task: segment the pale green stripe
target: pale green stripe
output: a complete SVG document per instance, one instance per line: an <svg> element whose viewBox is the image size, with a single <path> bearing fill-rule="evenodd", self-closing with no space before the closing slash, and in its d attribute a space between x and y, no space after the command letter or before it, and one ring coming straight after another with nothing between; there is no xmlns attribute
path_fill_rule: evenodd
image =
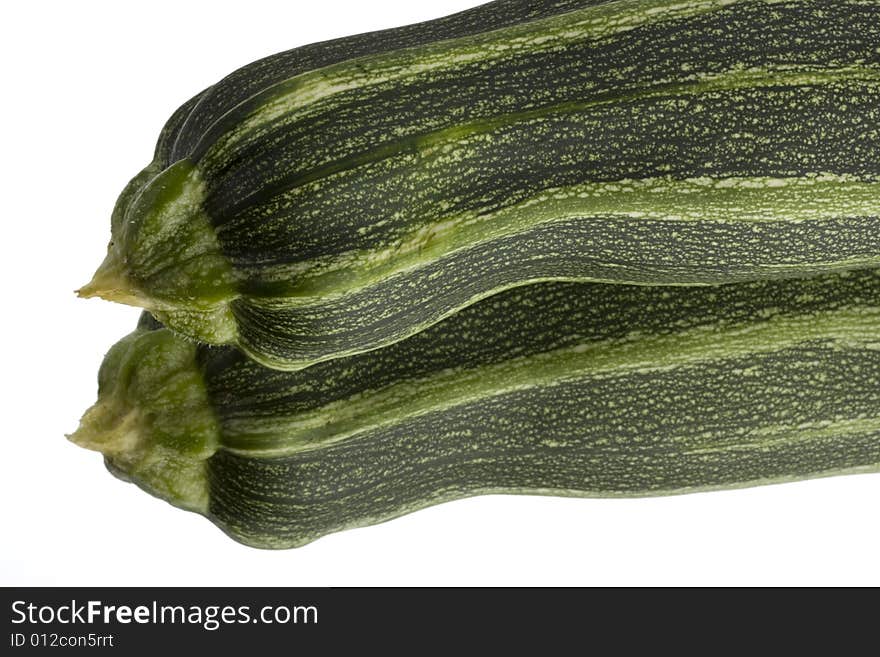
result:
<svg viewBox="0 0 880 657"><path fill-rule="evenodd" d="M789 445L793 446L846 435L856 435L872 433L880 433L880 417L869 417L865 418L852 418L833 421L814 422L795 425L779 425L750 428L747 433L752 440L722 444L714 444L708 447L690 449L682 453L686 455L758 450L767 452L778 451L779 447Z"/></svg>
<svg viewBox="0 0 880 657"><path fill-rule="evenodd" d="M288 294L288 305L311 304L317 297L323 303L332 298L355 293L394 275L419 268L457 252L528 230L539 225L585 217L602 217L612 221L665 221L726 223L797 222L880 215L880 182L864 182L853 176L815 173L804 177L776 178L761 177L701 178L681 180L662 178L585 184L548 190L527 201L486 214L467 212L427 226L381 250L340 254L326 260L268 267L260 273L263 280L297 282ZM584 240L584 249L593 247L592 240Z"/></svg>
<svg viewBox="0 0 880 657"><path fill-rule="evenodd" d="M421 76L437 70L474 62L490 62L509 56L536 53L562 48L571 43L599 39L654 23L683 19L718 10L742 0L621 0L498 30L354 59L305 73L276 85L284 90L276 99L267 102L212 146L212 157L221 157L226 145L269 121L311 106L328 97L353 89ZM764 0L764 4L775 4L792 0Z"/></svg>

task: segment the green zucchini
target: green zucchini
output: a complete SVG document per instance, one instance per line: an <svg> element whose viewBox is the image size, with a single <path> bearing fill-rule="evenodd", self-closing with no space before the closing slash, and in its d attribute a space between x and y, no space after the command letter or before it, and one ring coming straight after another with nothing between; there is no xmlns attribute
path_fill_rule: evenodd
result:
<svg viewBox="0 0 880 657"><path fill-rule="evenodd" d="M145 307L172 329L207 343L235 345L265 366L290 370L394 343L495 292L535 281L599 281L643 284L702 285L856 269L880 265L880 2L867 0L714 0L500 1L439 21L292 50L245 67L193 99L165 127L153 162L126 188L115 209L108 257L82 293Z"/></svg>
<svg viewBox="0 0 880 657"><path fill-rule="evenodd" d="M645 496L727 488L880 469L880 269L798 278L712 287L627 286L586 283L543 283L515 288L479 302L416 335L387 347L289 372L265 368L232 347L212 348L184 339L146 315L138 329L111 349L99 373L99 397L71 438L77 444L102 452L111 471L175 505L206 515L236 540L262 548L297 547L332 531L380 522L432 504L483 493L521 493L575 496Z"/></svg>

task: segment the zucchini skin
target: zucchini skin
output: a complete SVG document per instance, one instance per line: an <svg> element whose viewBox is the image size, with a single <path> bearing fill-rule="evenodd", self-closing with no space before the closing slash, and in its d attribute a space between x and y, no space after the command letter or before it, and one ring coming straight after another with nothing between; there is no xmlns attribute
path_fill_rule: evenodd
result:
<svg viewBox="0 0 880 657"><path fill-rule="evenodd" d="M235 345L264 365L288 371L400 341L492 293L538 281L592 281L674 285L705 285L870 267L880 262L880 2L845 0L618 0L614 2L519 2L501 0L446 19L297 49L247 66L193 100L166 127L154 162L119 200L109 257L81 293L146 307L174 330L209 343Z"/></svg>
<svg viewBox="0 0 880 657"><path fill-rule="evenodd" d="M104 453L110 471L177 505L205 515L238 541L260 548L294 548L334 531L381 522L426 506L477 494L518 493L594 497L665 495L880 470L880 271L866 270L799 279L769 280L717 287L653 287L550 283L519 287L482 301L408 339L385 348L288 372L262 367L234 348L213 348L184 340L146 314L137 330L110 350L100 371L98 402L84 417L73 441Z"/></svg>

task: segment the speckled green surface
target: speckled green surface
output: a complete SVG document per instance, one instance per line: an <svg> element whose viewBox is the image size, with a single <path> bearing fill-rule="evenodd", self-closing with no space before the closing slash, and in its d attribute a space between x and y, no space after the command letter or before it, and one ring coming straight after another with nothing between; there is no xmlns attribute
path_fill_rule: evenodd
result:
<svg viewBox="0 0 880 657"><path fill-rule="evenodd" d="M578 496L630 496L672 494L880 470L880 271L865 271L710 287L671 287L552 283L523 286L481 301L414 336L384 348L290 372L266 369L235 349L196 346L145 317L140 328L110 351L102 368L98 404L87 413L72 440L104 453L112 472L175 504L205 514L237 540L259 547L278 548L299 546L333 531L380 522L432 504L483 493L524 493Z"/></svg>
<svg viewBox="0 0 880 657"><path fill-rule="evenodd" d="M569 280L681 285L729 282L862 268L880 263L880 2L861 0L635 0L566 2L503 0L440 21L296 49L249 65L197 96L172 117L161 136L155 160L119 199L109 259L86 293L146 307L177 331L214 344L235 344L264 365L289 370L399 341L490 294L528 282Z"/></svg>

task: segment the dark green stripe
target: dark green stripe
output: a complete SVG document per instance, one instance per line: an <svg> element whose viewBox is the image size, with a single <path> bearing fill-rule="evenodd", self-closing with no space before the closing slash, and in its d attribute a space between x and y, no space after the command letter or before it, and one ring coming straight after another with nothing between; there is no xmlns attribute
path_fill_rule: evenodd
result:
<svg viewBox="0 0 880 657"><path fill-rule="evenodd" d="M190 116L194 108L198 106L207 95L211 92L212 88L208 88L196 95L177 109L168 120L161 131L154 154L154 159L158 161L163 169L168 167L178 160L173 151L174 145L180 136L185 123Z"/></svg>

